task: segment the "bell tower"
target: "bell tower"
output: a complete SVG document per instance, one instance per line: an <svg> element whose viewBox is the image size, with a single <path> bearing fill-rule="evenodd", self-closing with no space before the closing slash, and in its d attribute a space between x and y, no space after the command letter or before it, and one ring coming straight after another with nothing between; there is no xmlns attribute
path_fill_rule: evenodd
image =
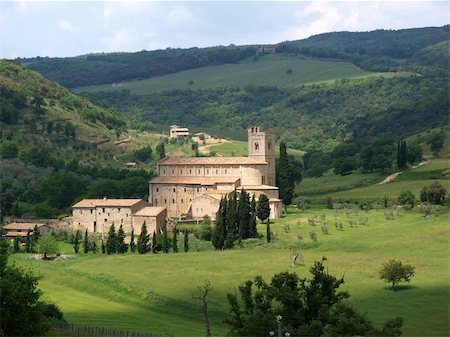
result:
<svg viewBox="0 0 450 337"><path fill-rule="evenodd" d="M271 133L262 132L259 127L250 127L248 130L248 157L256 160L262 164L266 163L265 169L261 171L263 175L261 183L263 185L275 186L275 134Z"/></svg>

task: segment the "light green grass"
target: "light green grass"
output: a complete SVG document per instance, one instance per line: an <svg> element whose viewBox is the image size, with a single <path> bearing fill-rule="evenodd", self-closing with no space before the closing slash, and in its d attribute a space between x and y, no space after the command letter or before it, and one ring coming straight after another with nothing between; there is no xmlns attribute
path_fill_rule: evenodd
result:
<svg viewBox="0 0 450 337"><path fill-rule="evenodd" d="M350 62L307 60L294 57L275 55L260 57L257 61L251 60L238 64L229 64L200 68L144 80L125 82L118 84L109 85L87 86L74 89L75 92L87 92L110 91L127 89L136 94L147 94L151 92L159 92L172 89L204 89L220 87L242 87L248 85L293 86L316 82L373 75L359 69ZM292 74L285 73L289 68L293 70ZM191 85L187 84L190 80L195 82Z"/></svg>
<svg viewBox="0 0 450 337"><path fill-rule="evenodd" d="M366 212L351 213L348 218L342 209L336 216L332 210L310 210L300 213L292 211L289 215L272 223L271 227L278 238L271 244L265 243L264 239L245 242L244 248L227 251L206 251L173 254L109 256L96 256L80 254L75 260L42 262L28 261L24 253L12 257L17 264L26 266L41 274L40 288L44 291L44 297L58 304L70 322L178 336L202 336L204 332L199 303L191 298L205 279L210 280L212 285L210 310L213 336L225 336L227 329L222 320L228 316L226 292L233 292L242 282L259 274L268 279L275 273L288 270L297 272L302 277L308 276L308 268L314 261L326 256L328 271L335 276L345 275L345 289L351 293L350 301L359 310L366 313L378 325L390 318L402 315L405 319L402 336L447 336L449 323L448 291L449 287L448 256L448 214L440 214L428 219L423 218L417 210L401 214L393 220L385 220L382 210L369 210L367 225L349 226L348 219L359 220ZM412 280L410 289L394 292L390 291L378 277L378 271L383 263L392 257L416 265L416 275ZM307 218L324 213L330 230L328 235L322 234L319 226L307 226ZM289 266L294 249L300 251L307 265L294 268ZM335 230L333 223L341 220L345 225L343 231ZM317 232L318 243L312 242L308 234L313 230ZM265 233L265 225L258 225L261 233ZM289 224L287 233L282 229Z"/></svg>
<svg viewBox="0 0 450 337"><path fill-rule="evenodd" d="M209 146L208 149L212 152L216 153L219 156L226 157L248 156L248 142L232 140L226 143L216 144L218 145ZM304 151L289 148L287 151L288 155L292 156L297 160L301 161L304 154ZM275 156L279 159L279 146L276 146L275 152Z"/></svg>

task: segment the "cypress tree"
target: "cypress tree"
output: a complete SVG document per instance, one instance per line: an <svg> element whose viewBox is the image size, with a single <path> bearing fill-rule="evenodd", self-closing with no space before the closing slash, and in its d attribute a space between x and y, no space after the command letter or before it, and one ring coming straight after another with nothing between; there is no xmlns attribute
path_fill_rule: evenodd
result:
<svg viewBox="0 0 450 337"><path fill-rule="evenodd" d="M130 249L131 253L133 253L134 254L136 250L136 247L134 233L134 229L132 229L130 241Z"/></svg>
<svg viewBox="0 0 450 337"><path fill-rule="evenodd" d="M294 177L287 153L286 146L284 142L280 142L280 156L278 172L278 184L280 197L283 201L284 205L290 205L292 201L294 186L295 182L294 181Z"/></svg>
<svg viewBox="0 0 450 337"><path fill-rule="evenodd" d="M102 239L101 244L101 248L102 254L105 254L106 253L106 249L104 241Z"/></svg>
<svg viewBox="0 0 450 337"><path fill-rule="evenodd" d="M397 158L396 162L397 164L397 168L401 169L401 143L400 139L397 143Z"/></svg>
<svg viewBox="0 0 450 337"><path fill-rule="evenodd" d="M176 226L173 231L172 244L172 248L174 253L177 253L178 251L178 246L177 231Z"/></svg>
<svg viewBox="0 0 450 337"><path fill-rule="evenodd" d="M127 252L128 251L128 247L126 243L125 242L125 233L124 233L122 224L121 224L117 233L117 252L121 254L123 254Z"/></svg>
<svg viewBox="0 0 450 337"><path fill-rule="evenodd" d="M216 215L216 222L213 230L212 237L212 243L216 250L217 249L221 249L224 247L226 235L226 208L227 202L225 198L222 198L219 209Z"/></svg>
<svg viewBox="0 0 450 337"><path fill-rule="evenodd" d="M166 228L163 229L163 233L162 248L163 252L167 254L168 252L168 239L167 232Z"/></svg>
<svg viewBox="0 0 450 337"><path fill-rule="evenodd" d="M90 245L91 252L92 251L95 255L98 251L98 248L97 243L94 239Z"/></svg>
<svg viewBox="0 0 450 337"><path fill-rule="evenodd" d="M238 206L239 227L239 231L238 233L239 239L246 239L250 237L249 228L250 230L250 205L249 196L247 192L243 189L242 190L240 194Z"/></svg>
<svg viewBox="0 0 450 337"><path fill-rule="evenodd" d="M152 253L157 253L157 239L156 241L157 237L155 230L153 233L152 240L152 246L151 244Z"/></svg>
<svg viewBox="0 0 450 337"><path fill-rule="evenodd" d="M79 248L80 242L79 244L80 237L80 233L78 229L75 234L74 245L74 250L77 255L79 251Z"/></svg>
<svg viewBox="0 0 450 337"><path fill-rule="evenodd" d="M249 235L250 237L255 238L257 235L256 213L256 208L257 206L255 198L255 195L253 194L250 205L250 216Z"/></svg>
<svg viewBox="0 0 450 337"><path fill-rule="evenodd" d="M266 230L266 234L267 242L270 243L271 241L271 237L270 222L268 218Z"/></svg>
<svg viewBox="0 0 450 337"><path fill-rule="evenodd" d="M85 254L89 252L90 248L88 237L88 232L86 228L85 232L83 244L84 252Z"/></svg>
<svg viewBox="0 0 450 337"><path fill-rule="evenodd" d="M407 145L405 140L403 140L402 147L402 168L406 168L407 164Z"/></svg>
<svg viewBox="0 0 450 337"><path fill-rule="evenodd" d="M144 254L148 252L149 250L150 236L148 235L147 228L145 220L144 222L141 229L141 233L138 239L137 246L137 250L139 254Z"/></svg>
<svg viewBox="0 0 450 337"><path fill-rule="evenodd" d="M110 228L109 230L107 239L106 244L106 250L107 254L113 254L117 253L117 237L116 235L114 223L113 223Z"/></svg>
<svg viewBox="0 0 450 337"><path fill-rule="evenodd" d="M32 231L28 230L26 238L25 247L25 251L26 253L30 253L31 251L31 232Z"/></svg>
<svg viewBox="0 0 450 337"><path fill-rule="evenodd" d="M264 194L261 194L258 201L257 210L257 215L259 219L263 222L267 219L269 219L270 211L270 206L268 197Z"/></svg>
<svg viewBox="0 0 450 337"><path fill-rule="evenodd" d="M13 249L14 253L18 253L20 250L19 241L18 237L15 237L14 240Z"/></svg>
<svg viewBox="0 0 450 337"><path fill-rule="evenodd" d="M187 252L188 252L189 248L189 241L188 232L189 231L185 230L184 235L184 251Z"/></svg>
<svg viewBox="0 0 450 337"><path fill-rule="evenodd" d="M30 247L31 251L35 251L36 249L37 244L40 236L40 233L38 229L37 225L35 225L32 234L31 241L31 245Z"/></svg>

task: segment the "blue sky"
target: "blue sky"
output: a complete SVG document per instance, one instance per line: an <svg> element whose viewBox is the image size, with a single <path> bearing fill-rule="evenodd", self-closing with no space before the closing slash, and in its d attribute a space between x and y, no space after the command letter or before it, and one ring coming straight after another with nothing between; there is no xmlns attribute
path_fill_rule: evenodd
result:
<svg viewBox="0 0 450 337"><path fill-rule="evenodd" d="M32 57L37 56L66 57L98 52L133 51L172 48L206 47L219 45L266 44L305 38L315 34L334 31L365 31L377 29L397 29L430 26L441 26L449 23L450 17L449 3L445 1L245 1L143 1L139 2L125 1L52 1L48 2L28 1L0 1L0 58Z"/></svg>

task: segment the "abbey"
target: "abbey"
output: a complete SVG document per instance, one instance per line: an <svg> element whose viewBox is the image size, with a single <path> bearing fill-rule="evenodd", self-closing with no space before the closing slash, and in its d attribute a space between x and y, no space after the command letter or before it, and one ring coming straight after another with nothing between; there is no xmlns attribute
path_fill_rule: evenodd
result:
<svg viewBox="0 0 450 337"><path fill-rule="evenodd" d="M280 217L282 204L278 197L278 189L275 185L275 134L262 132L259 127L250 127L248 131L248 157L210 157L178 158L166 157L158 162L157 170L158 176L149 183L149 203L154 206L167 208L167 215L171 217L199 219L206 214L214 219L222 197L243 189L258 199L261 194L266 194L269 198L271 211L270 216L274 218Z"/></svg>

